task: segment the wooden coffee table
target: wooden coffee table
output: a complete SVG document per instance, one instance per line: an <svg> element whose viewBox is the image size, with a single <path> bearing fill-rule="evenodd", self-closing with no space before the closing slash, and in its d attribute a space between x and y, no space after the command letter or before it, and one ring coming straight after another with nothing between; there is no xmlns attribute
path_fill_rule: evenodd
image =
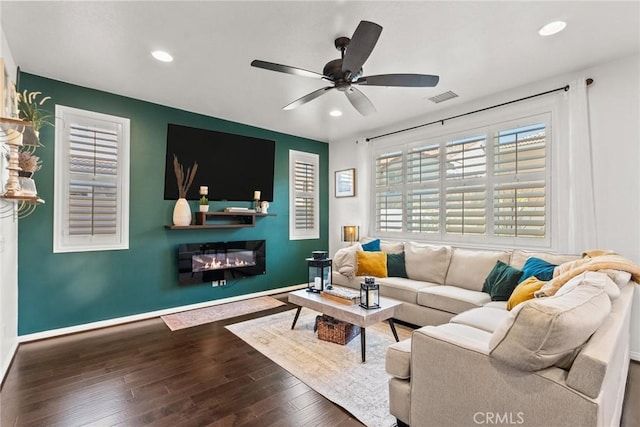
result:
<svg viewBox="0 0 640 427"><path fill-rule="evenodd" d="M380 308L374 309L364 309L357 304L353 305L346 305L324 297L317 293L307 292L306 289L302 289L289 293L288 300L291 303L299 306L296 312L291 328L294 329L302 307L306 307L318 312L348 323L361 327L361 352L362 362L365 363L366 359L366 328L372 325L387 320L396 341L399 341L393 320L395 309L402 304L402 302L387 298L380 297Z"/></svg>

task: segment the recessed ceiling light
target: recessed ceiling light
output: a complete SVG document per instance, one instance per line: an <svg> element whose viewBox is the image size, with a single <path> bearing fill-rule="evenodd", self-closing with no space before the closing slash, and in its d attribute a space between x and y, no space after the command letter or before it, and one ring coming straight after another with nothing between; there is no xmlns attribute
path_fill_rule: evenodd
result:
<svg viewBox="0 0 640 427"><path fill-rule="evenodd" d="M152 52L152 56L156 59L163 62L171 62L173 61L173 57L168 53L164 51L158 50Z"/></svg>
<svg viewBox="0 0 640 427"><path fill-rule="evenodd" d="M334 117L338 117L342 115L343 113L339 110L332 110L329 114Z"/></svg>
<svg viewBox="0 0 640 427"><path fill-rule="evenodd" d="M543 36L547 36L556 34L564 30L567 24L563 21L555 21L550 23L549 23L544 26L538 31L539 35Z"/></svg>

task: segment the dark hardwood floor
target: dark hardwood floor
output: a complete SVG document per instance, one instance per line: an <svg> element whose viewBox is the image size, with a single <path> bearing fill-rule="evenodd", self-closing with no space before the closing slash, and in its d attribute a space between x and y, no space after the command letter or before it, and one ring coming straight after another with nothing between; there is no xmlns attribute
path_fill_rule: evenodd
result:
<svg viewBox="0 0 640 427"><path fill-rule="evenodd" d="M137 426L141 425L174 426L268 426L362 426L349 413L327 400L224 328L228 324L294 308L287 306L259 313L171 332L160 318L21 345L0 392L0 426Z"/></svg>
<svg viewBox="0 0 640 427"><path fill-rule="evenodd" d="M137 426L141 425L168 426L362 426L349 413L327 400L225 329L224 325L294 308L289 305L273 310L171 332L159 318L21 345L0 392L0 426ZM625 402L640 402L640 364L632 362ZM625 403L622 425L628 427L640 425L640 407Z"/></svg>

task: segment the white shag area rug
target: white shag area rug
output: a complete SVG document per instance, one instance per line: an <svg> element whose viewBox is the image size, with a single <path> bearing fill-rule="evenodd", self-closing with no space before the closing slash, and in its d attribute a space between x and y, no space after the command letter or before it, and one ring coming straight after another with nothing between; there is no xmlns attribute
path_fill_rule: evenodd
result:
<svg viewBox="0 0 640 427"><path fill-rule="evenodd" d="M295 310L280 313L226 326L229 330L328 399L344 408L365 425L372 427L389 427L395 425L395 417L389 414L388 391L388 375L385 371L385 356L388 345L395 342L388 323L382 322L366 329L366 363L361 363L360 342L359 334L345 346L320 340L313 330L315 318L319 313L303 308L294 330L290 329L295 314ZM396 324L400 340L410 337L411 329Z"/></svg>
<svg viewBox="0 0 640 427"><path fill-rule="evenodd" d="M283 302L271 297L264 296L255 298L223 304L166 315L161 317L167 326L173 331L216 321L269 309L284 305Z"/></svg>

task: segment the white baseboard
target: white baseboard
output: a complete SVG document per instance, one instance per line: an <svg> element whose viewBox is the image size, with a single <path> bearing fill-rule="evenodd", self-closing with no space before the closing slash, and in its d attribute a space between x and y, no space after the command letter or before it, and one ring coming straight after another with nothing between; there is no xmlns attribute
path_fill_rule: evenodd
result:
<svg viewBox="0 0 640 427"><path fill-rule="evenodd" d="M640 352L631 351L630 353L630 357L632 360L639 361L640 363Z"/></svg>
<svg viewBox="0 0 640 427"><path fill-rule="evenodd" d="M0 385L3 384L5 377L8 372L12 362L16 354L19 344L16 339L12 345L5 359L0 367Z"/></svg>
<svg viewBox="0 0 640 427"><path fill-rule="evenodd" d="M274 289L243 295L216 300L165 309L128 316L63 328L55 329L24 335L18 336L18 342L23 343L55 337L70 334L92 330L152 318L184 311L212 306L263 296L265 296L287 292L307 287L307 284L301 284L287 287Z"/></svg>

